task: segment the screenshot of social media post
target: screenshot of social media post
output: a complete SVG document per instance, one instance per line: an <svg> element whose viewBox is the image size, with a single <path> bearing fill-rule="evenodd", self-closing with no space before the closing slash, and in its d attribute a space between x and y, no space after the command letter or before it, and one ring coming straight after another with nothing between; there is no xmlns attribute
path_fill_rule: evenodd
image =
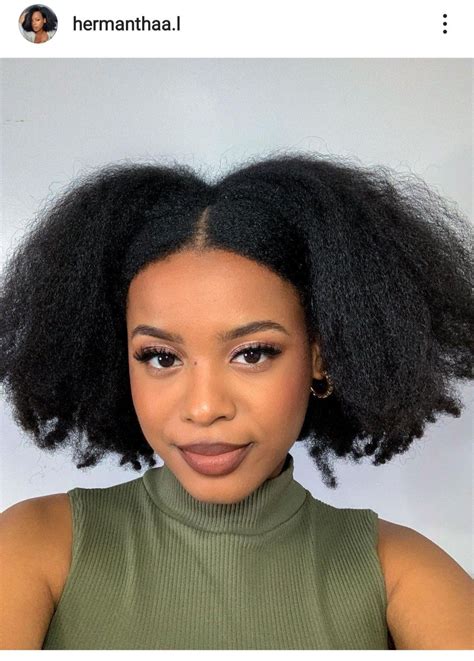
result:
<svg viewBox="0 0 474 661"><path fill-rule="evenodd" d="M313 2L188 0L25 4L8 1L2 11L0 141L0 647L7 655L20 650L116 650L132 659L136 650L183 656L289 654L353 655L359 650L393 651L442 650L448 659L472 648L472 434L474 418L474 225L472 215L472 8L470 2Z"/></svg>

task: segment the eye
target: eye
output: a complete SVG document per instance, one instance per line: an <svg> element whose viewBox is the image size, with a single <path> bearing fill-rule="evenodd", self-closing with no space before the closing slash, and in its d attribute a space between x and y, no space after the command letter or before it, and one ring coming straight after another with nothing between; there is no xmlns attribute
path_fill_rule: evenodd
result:
<svg viewBox="0 0 474 661"><path fill-rule="evenodd" d="M147 363L156 371L165 371L175 366L172 362L179 357L172 352L163 348L155 347L149 347L136 352L133 356L137 361ZM257 368L265 362L259 359L264 355L271 360L277 355L281 353L280 349L273 345L262 343L255 343L242 348L232 355L232 359L242 356L251 362L241 362L237 364L248 365L250 369ZM157 359L154 365L150 361Z"/></svg>
<svg viewBox="0 0 474 661"><path fill-rule="evenodd" d="M274 346L269 344L255 343L256 344L249 345L241 349L233 355L233 358L243 355L246 359L250 358L250 363L239 363L241 364L254 365L256 366L262 364L261 358L263 354L271 360L277 355L281 353L281 350ZM258 360L254 360L256 356Z"/></svg>
<svg viewBox="0 0 474 661"><path fill-rule="evenodd" d="M179 358L175 354L162 348L149 347L137 352L133 355L135 359L140 362L149 363L152 368L159 371L162 371L174 366L172 363L175 358ZM159 364L151 365L151 360L157 358Z"/></svg>

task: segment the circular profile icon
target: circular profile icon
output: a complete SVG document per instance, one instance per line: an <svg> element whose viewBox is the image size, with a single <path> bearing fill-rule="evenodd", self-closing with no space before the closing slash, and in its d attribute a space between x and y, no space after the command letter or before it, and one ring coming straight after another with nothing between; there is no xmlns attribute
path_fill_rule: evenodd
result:
<svg viewBox="0 0 474 661"><path fill-rule="evenodd" d="M55 13L48 7L44 5L36 4L28 7L23 11L19 19L19 28L22 35L26 40L36 44L47 42L54 36L57 30L57 18Z"/></svg>

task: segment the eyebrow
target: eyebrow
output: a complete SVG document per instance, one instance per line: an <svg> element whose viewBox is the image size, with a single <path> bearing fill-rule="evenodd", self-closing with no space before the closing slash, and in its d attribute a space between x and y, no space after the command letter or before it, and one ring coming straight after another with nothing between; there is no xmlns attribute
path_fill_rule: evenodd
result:
<svg viewBox="0 0 474 661"><path fill-rule="evenodd" d="M260 321L253 321L246 324L224 332L217 333L217 337L221 342L225 342L236 339L240 337L260 331L271 330L275 330L283 333L289 336L289 333L286 328L277 322L270 320L262 320ZM132 340L137 334L151 336L180 344L184 344L183 338L178 334L171 333L163 329L147 325L138 325L133 331L131 335Z"/></svg>

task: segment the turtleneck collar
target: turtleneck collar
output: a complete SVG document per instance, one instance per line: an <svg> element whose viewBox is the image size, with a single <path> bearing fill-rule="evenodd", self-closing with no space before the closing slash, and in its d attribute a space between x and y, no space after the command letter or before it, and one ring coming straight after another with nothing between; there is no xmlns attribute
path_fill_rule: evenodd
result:
<svg viewBox="0 0 474 661"><path fill-rule="evenodd" d="M262 483L259 487L238 503L207 503L198 500L187 492L167 465L147 470L142 477L144 486L155 504L162 511L186 525L211 532L246 534L257 534L271 530L289 519L300 509L308 494L307 490L293 479L294 461L292 455L288 453L282 470L279 475Z"/></svg>

